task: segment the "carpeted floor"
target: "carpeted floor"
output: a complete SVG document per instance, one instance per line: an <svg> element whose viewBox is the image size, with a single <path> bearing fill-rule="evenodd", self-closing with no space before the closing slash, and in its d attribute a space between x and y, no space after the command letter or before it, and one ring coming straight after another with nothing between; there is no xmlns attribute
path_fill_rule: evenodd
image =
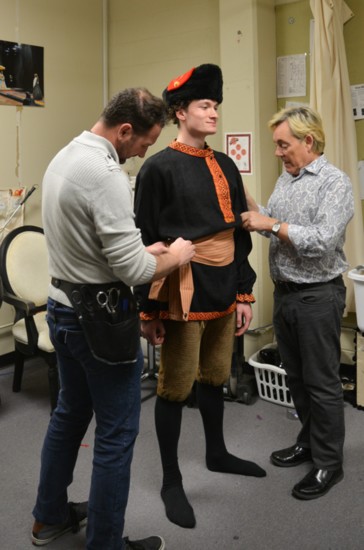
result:
<svg viewBox="0 0 364 550"><path fill-rule="evenodd" d="M296 468L282 469L270 465L269 456L272 451L293 444L298 428L298 421L288 417L286 408L257 398L251 405L234 402L225 402L225 437L229 450L246 459L255 461L267 470L267 477L258 479L209 472L204 465L204 439L199 411L194 408L185 408L179 454L185 489L196 513L197 524L194 529L183 529L167 521L159 494L161 483L161 471L154 425L153 381L147 379L143 384L143 397L140 434L135 448L130 496L127 512L125 534L132 539L158 534L164 537L168 550L361 550L364 546L364 412L346 404L345 409L346 421L345 478L324 497L310 502L298 501L290 495L292 487L311 467L307 463ZM11 393L12 367L0 369L0 453L1 459L0 550L24 550L32 547L29 534L32 523L32 514L38 478L40 451L49 416L49 408L46 369L42 363L32 360L26 365L22 393ZM87 500L91 468L94 423L92 424L82 444L73 482L69 492L70 500ZM81 550L84 546L84 530L75 535L67 534L47 547L55 550Z"/></svg>

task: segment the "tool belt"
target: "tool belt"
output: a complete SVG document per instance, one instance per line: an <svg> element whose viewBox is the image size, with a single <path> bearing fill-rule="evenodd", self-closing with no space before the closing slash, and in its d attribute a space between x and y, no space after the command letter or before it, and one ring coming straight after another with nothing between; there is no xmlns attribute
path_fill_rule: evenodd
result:
<svg viewBox="0 0 364 550"><path fill-rule="evenodd" d="M52 277L51 282L54 287L63 291L71 302L83 331L92 355L98 360L112 365L123 363L135 363L140 345L140 327L138 307L134 296L130 288L120 281L103 284L90 284L86 283L76 284L58 279Z"/></svg>

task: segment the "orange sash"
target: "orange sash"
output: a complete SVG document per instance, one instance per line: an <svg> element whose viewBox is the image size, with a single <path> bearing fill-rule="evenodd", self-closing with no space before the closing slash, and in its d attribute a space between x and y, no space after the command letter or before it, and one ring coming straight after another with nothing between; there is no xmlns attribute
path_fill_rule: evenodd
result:
<svg viewBox="0 0 364 550"><path fill-rule="evenodd" d="M149 294L149 298L155 300L169 303L169 318L173 320L183 320L187 322L194 291L194 286L191 265L190 263L177 269L168 276L162 279L153 282ZM196 252L192 261L194 262L212 266L223 266L228 265L234 261L234 253L235 249L233 236L234 232L234 227L222 232L194 241Z"/></svg>

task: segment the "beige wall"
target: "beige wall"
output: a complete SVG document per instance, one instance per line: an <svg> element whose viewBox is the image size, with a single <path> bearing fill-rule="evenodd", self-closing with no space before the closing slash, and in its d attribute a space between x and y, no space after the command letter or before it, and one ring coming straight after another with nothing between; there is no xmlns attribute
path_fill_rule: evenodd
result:
<svg viewBox="0 0 364 550"><path fill-rule="evenodd" d="M219 134L209 139L210 146L223 150L225 132L252 132L253 175L244 176L244 181L258 201L265 204L278 174L278 166L274 159L271 135L266 126L268 120L277 107L275 69L277 42L277 56L308 51L308 23L311 16L308 0L187 0L182 4L176 0L27 0L1 0L0 39L43 46L45 55L45 93L46 105L45 109L23 108L18 115L16 107L0 107L1 126L0 139L1 160L0 169L0 188L40 185L44 171L52 156L76 134L90 127L101 111L104 101L103 60L103 8L108 4L107 40L108 66L108 98L120 88L143 85L159 95L171 78L198 64L209 62L221 64L224 75L224 100L221 110ZM272 292L267 263L267 240L254 234L251 261L259 276L254 290L258 301L254 306L254 328L271 323ZM345 26L349 68L352 83L364 83L363 65L364 37L362 30L364 4L362 0L346 0L357 16ZM40 187L27 204L25 222L41 224L40 206L41 191ZM164 147L176 135L174 126L165 129L150 154ZM0 355L8 351L11 344L8 329L0 329ZM364 158L364 121L357 123L359 158ZM142 161L133 159L125 165L131 176L136 174ZM0 325L6 324L11 316L5 305L0 312ZM20 150L16 149L17 117L20 121ZM295 16L295 25L288 25L288 15ZM20 162L20 175L16 175L16 166ZM261 343L252 338L256 347ZM247 338L248 355L250 343Z"/></svg>
<svg viewBox="0 0 364 550"><path fill-rule="evenodd" d="M354 13L354 17L344 25L344 35L347 54L349 75L350 84L355 85L364 83L364 22L364 4L363 0L346 0L349 6ZM358 158L364 161L364 119L355 122L356 128L358 147Z"/></svg>
<svg viewBox="0 0 364 550"><path fill-rule="evenodd" d="M307 95L303 98L295 98L309 103L309 26L312 15L309 0L275 0L276 4L277 46L277 56L284 55L291 55L299 53L307 53ZM363 61L364 51L364 0L344 0L354 15L344 26L344 37L348 66L350 85L364 84L364 65ZM359 160L364 160L364 120L355 121L356 128ZM279 107L284 106L284 99L278 101Z"/></svg>
<svg viewBox="0 0 364 550"><path fill-rule="evenodd" d="M114 0L109 0L109 89L111 94L124 87L135 86L145 86L153 93L160 96L163 90L172 78L185 72L192 67L207 62L220 64L219 33L219 0L185 0L182 5L179 0L160 0L152 2L148 0L140 0L133 2ZM175 137L175 127L172 125L164 130L156 145L150 149L148 156L164 147ZM135 175L141 165L141 159L131 159L125 166L131 175ZM221 139L219 135L208 140L212 147L220 146Z"/></svg>
<svg viewBox="0 0 364 550"><path fill-rule="evenodd" d="M273 188L278 172L273 152L271 135L267 128L267 121L276 108L275 89L275 25L274 2L270 0L220 1L220 33L221 65L224 75L225 100L222 106L222 123L223 133L246 131L252 133L252 144L253 166L252 175L243 175L244 182L258 202L265 203ZM257 300L253 307L254 318L251 328L261 327L271 323L272 299L272 287L269 276L268 255L268 240L256 234L252 234L253 248L250 260L257 274L257 281L254 288L254 293ZM250 349L251 340L249 336L245 340L245 351L247 356L254 351ZM253 338L255 346L260 339Z"/></svg>
<svg viewBox="0 0 364 550"><path fill-rule="evenodd" d="M0 106L0 188L5 189L24 185L28 187L39 184L39 188L32 196L25 206L25 223L41 225L41 182L44 171L54 154L74 136L90 126L98 116L103 106L102 91L102 0L1 0L0 39L44 47L45 108ZM8 353L13 348L8 328L0 328L0 354ZM0 311L0 327L8 324L12 318L12 310L5 304ZM19 124L19 148L17 141L17 124ZM17 175L17 164L21 169Z"/></svg>
<svg viewBox="0 0 364 550"><path fill-rule="evenodd" d="M348 63L349 79L351 85L364 84L364 64L363 60L364 56L364 4L363 0L347 0L347 3L355 15L351 20L346 23L344 27L344 34ZM358 160L364 160L364 119L355 122L357 138ZM364 199L362 205L363 219L364 217Z"/></svg>
<svg viewBox="0 0 364 550"><path fill-rule="evenodd" d="M276 8L277 42L277 56L307 53L307 96L298 98L288 98L293 101L303 101L309 103L310 75L310 62L309 27L312 16L309 0L295 0L295 2L288 2L280 0ZM348 66L350 85L364 84L364 65L363 61L364 53L364 0L344 0L355 15L344 25L344 37ZM355 122L357 141L358 160L364 160L364 119ZM285 105L285 99L279 99L278 104L279 108ZM364 201L362 201L362 209L364 218Z"/></svg>

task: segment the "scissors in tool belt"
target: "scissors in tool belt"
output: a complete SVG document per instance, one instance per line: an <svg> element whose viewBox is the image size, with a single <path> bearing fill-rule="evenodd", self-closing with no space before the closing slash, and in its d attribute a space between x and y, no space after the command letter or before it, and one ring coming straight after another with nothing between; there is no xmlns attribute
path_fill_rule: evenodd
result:
<svg viewBox="0 0 364 550"><path fill-rule="evenodd" d="M119 303L120 294L120 290L114 287L113 287L105 291L99 291L96 296L97 302L101 308L106 308L107 312L112 314L114 313Z"/></svg>
<svg viewBox="0 0 364 550"><path fill-rule="evenodd" d="M93 299L91 291L88 290L87 285L82 285L79 289L73 290L71 296L71 302L78 308L85 310L90 313L94 312L93 311Z"/></svg>

